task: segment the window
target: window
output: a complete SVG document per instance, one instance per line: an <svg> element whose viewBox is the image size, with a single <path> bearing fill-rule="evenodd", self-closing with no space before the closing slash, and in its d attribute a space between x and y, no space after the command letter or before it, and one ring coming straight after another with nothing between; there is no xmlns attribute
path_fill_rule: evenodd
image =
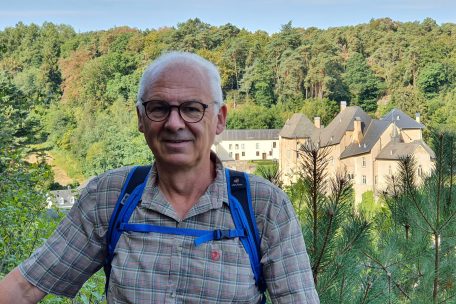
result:
<svg viewBox="0 0 456 304"><path fill-rule="evenodd" d="M259 149L260 147L259 143L256 143L256 149Z"/></svg>
<svg viewBox="0 0 456 304"><path fill-rule="evenodd" d="M276 142L274 140L273 144L273 148L276 148Z"/></svg>
<svg viewBox="0 0 456 304"><path fill-rule="evenodd" d="M272 156L273 153L271 149L269 152L269 156Z"/></svg>
<svg viewBox="0 0 456 304"><path fill-rule="evenodd" d="M256 151L256 156L259 156L260 152L259 154L259 151Z"/></svg>
<svg viewBox="0 0 456 304"><path fill-rule="evenodd" d="M417 171L417 175L421 177L422 175L423 177L423 170L421 165L419 165Z"/></svg>
<svg viewBox="0 0 456 304"><path fill-rule="evenodd" d="M367 182L366 175L363 175L362 178L362 184L366 184Z"/></svg>
<svg viewBox="0 0 456 304"><path fill-rule="evenodd" d="M235 150L238 150L239 149L239 145L237 144L235 144Z"/></svg>
<svg viewBox="0 0 456 304"><path fill-rule="evenodd" d="M245 156L245 152L243 150L242 152L242 156Z"/></svg>
<svg viewBox="0 0 456 304"><path fill-rule="evenodd" d="M362 157L362 167L366 167L366 161L365 157Z"/></svg>
<svg viewBox="0 0 456 304"><path fill-rule="evenodd" d="M231 151L232 147L232 144L229 144L229 148Z"/></svg>
<svg viewBox="0 0 456 304"><path fill-rule="evenodd" d="M232 158L232 154L233 156L232 152L229 152L229 157Z"/></svg>
<svg viewBox="0 0 456 304"><path fill-rule="evenodd" d="M245 145L243 144L241 144L241 149L245 149Z"/></svg>

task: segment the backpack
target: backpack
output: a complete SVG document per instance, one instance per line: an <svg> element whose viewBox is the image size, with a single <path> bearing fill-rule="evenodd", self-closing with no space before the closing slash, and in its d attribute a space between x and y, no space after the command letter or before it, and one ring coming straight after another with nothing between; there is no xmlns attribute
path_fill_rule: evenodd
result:
<svg viewBox="0 0 456 304"><path fill-rule="evenodd" d="M260 247L260 239L251 202L250 187L248 175L245 173L228 169L225 170L230 209L234 224L236 229L220 230L222 229L210 230L204 230L180 228L160 226L145 224L130 224L129 220L133 212L140 200L145 187L151 166L136 166L131 169L123 186L115 207L110 219L107 235L107 255L103 266L106 277L105 293L107 293L111 269L111 265L114 255L114 250L123 231L132 231L145 233L150 232L181 235L186 235L195 237L194 244L197 246L212 240L220 240L238 237L249 256L252 269L257 287L263 295L261 303L265 303L266 298L264 294L266 287L260 262L261 258Z"/></svg>

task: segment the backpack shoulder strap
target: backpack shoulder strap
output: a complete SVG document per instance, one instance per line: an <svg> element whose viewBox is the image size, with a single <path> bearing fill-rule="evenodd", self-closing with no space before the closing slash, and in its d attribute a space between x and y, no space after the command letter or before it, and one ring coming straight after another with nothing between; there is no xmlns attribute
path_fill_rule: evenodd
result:
<svg viewBox="0 0 456 304"><path fill-rule="evenodd" d="M247 232L247 238L241 238L241 241L245 249L249 256L257 287L263 294L266 288L262 272L260 244L260 239L252 204L249 179L247 173L226 169L225 170L227 185L227 189L230 202L230 208L235 226L244 228ZM265 300L265 296L263 295L262 304Z"/></svg>
<svg viewBox="0 0 456 304"><path fill-rule="evenodd" d="M229 192L237 199L241 206L243 210L247 220L250 230L253 234L254 240L257 247L258 253L260 249L260 245L259 232L257 227L251 199L250 185L248 176L246 173L229 169L228 168L229 176Z"/></svg>
<svg viewBox="0 0 456 304"><path fill-rule="evenodd" d="M107 291L111 269L111 263L113 258L114 250L121 233L119 230L119 226L121 218L120 215L126 201L130 205L135 200L127 200L137 187L145 182L147 175L151 168L151 164L147 166L136 166L131 169L124 183L113 212L110 219L106 237L107 243L107 252L104 264L103 266L106 277L106 291ZM141 194L135 196L138 200L141 198Z"/></svg>

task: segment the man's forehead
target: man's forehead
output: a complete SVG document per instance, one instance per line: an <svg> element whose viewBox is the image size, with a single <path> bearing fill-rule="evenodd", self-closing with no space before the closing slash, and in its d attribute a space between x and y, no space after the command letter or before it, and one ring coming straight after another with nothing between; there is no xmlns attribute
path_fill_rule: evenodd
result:
<svg viewBox="0 0 456 304"><path fill-rule="evenodd" d="M183 61L174 61L176 62L171 62L162 65L151 71L149 79L152 81L155 79L160 78L177 77L184 74L193 74L194 77L207 77L207 71L196 63Z"/></svg>
<svg viewBox="0 0 456 304"><path fill-rule="evenodd" d="M197 100L203 97L199 95L211 94L207 72L198 65L185 62L173 62L151 72L148 76L145 85L143 97L147 98L151 95L166 95L169 93L177 93L180 95L190 95L187 97Z"/></svg>

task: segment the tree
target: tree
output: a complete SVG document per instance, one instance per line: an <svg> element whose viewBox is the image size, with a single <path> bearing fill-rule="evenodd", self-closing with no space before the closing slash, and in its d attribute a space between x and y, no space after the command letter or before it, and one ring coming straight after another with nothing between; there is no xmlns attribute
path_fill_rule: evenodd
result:
<svg viewBox="0 0 456 304"><path fill-rule="evenodd" d="M371 289L367 285L363 285L365 280L364 274L362 249L367 246L369 233L369 223L355 214L351 183L346 175L339 173L334 177L330 177L327 168L330 148L321 148L315 143L309 141L301 146L298 152L301 160L299 180L287 190L300 218L310 257L314 281L323 303L348 303L354 301L361 302L362 296L370 297Z"/></svg>
<svg viewBox="0 0 456 304"><path fill-rule="evenodd" d="M359 105L365 112L374 112L377 108L377 99L379 98L382 91L382 86L379 79L374 74L366 62L362 55L358 53L353 53L347 63L346 71L344 77L345 80L348 85L351 96L351 103L354 105Z"/></svg>
<svg viewBox="0 0 456 304"><path fill-rule="evenodd" d="M419 74L417 82L418 87L427 95L431 95L439 92L442 87L447 84L448 78L448 71L446 67L441 63L433 63L429 64L422 69Z"/></svg>
<svg viewBox="0 0 456 304"><path fill-rule="evenodd" d="M282 118L275 111L276 108L269 109L262 106L257 105L250 103L246 103L239 106L235 109L231 110L227 120L227 129L273 129L282 127L284 122Z"/></svg>
<svg viewBox="0 0 456 304"><path fill-rule="evenodd" d="M455 232L456 209L454 184L455 158L455 150L454 135L440 133L433 136L436 155L435 170L420 183L417 181L423 177L417 176L416 161L412 156L404 156L400 161L399 174L392 178L389 188L385 194L387 205L390 211L393 224L388 234L383 235L381 244L378 248L383 250L376 259L383 265L387 271L388 277L396 277L397 299L408 299L415 303L440 303L453 300L456 295L456 289L454 283L454 274L456 270L453 261L456 243ZM389 255L382 254L387 250L392 253Z"/></svg>

